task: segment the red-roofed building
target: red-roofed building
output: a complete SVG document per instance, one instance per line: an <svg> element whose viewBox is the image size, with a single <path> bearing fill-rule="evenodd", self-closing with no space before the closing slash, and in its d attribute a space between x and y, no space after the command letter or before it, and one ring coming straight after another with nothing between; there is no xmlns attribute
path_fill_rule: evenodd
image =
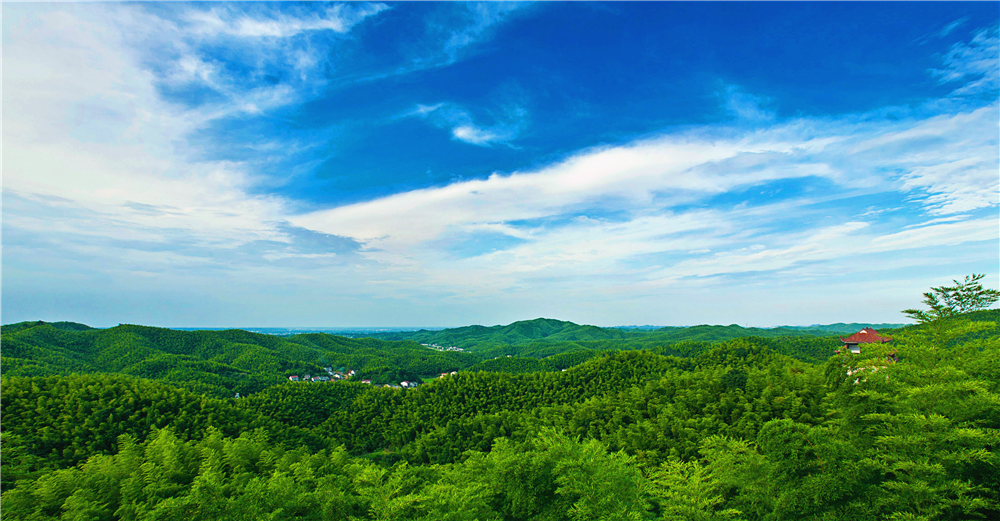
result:
<svg viewBox="0 0 1000 521"><path fill-rule="evenodd" d="M840 339L851 353L856 354L860 354L860 344L878 343L880 344L890 342L893 338L879 335L877 331L871 328L867 327L857 333L845 338L841 337Z"/></svg>

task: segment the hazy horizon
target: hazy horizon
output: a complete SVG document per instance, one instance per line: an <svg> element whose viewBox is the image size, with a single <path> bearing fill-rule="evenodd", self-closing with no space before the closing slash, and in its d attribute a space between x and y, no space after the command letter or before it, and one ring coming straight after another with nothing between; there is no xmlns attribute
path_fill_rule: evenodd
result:
<svg viewBox="0 0 1000 521"><path fill-rule="evenodd" d="M139 325L189 331L208 330L221 330L236 329L257 332L265 332L273 330L316 332L356 332L399 332L425 330L431 331L473 326L481 326L490 327L505 326L518 322L530 321L535 319L525 319L511 323L497 324L466 324L455 326L303 326L187 326L144 324ZM838 322L803 324L760 325L746 324L715 324L705 323L674 325L632 324L607 326L566 321L580 325L590 325L606 329L651 328L660 328L671 327L682 328L706 325L713 326L724 326L735 325L747 328L770 329L783 327L806 328L813 326L825 326L839 323ZM106 329L122 324L102 325L87 324L70 320L61 320L57 321L41 320L48 323L57 322L69 322L80 323L98 329ZM847 324L855 323L860 324L891 324L898 325L913 324L911 322L841 322ZM535 317L540 320L548 317Z"/></svg>

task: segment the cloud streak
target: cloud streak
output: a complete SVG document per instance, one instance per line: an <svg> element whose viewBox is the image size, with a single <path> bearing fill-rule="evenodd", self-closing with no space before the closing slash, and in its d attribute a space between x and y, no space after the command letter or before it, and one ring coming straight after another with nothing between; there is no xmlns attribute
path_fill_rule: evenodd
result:
<svg viewBox="0 0 1000 521"><path fill-rule="evenodd" d="M4 209L4 227L44 234L59 226L82 237L110 236L141 241L169 243L183 236L186 243L204 248L231 249L256 240L278 245L304 240L304 234L325 240L314 232L289 227L283 218L293 212L294 203L277 196L255 193L260 180L248 164L235 161L203 161L185 144L186 138L220 113L192 111L163 99L156 87L157 80L128 49L128 32L105 30L108 20L136 22L146 15L117 8L57 10L48 6L34 6L10 15L31 18L31 23L5 25L6 92L18 102L7 104L4 121L5 159L4 192L18 199L48 203L32 211L19 212L17 204ZM61 208L68 217L55 220L40 218Z"/></svg>
<svg viewBox="0 0 1000 521"><path fill-rule="evenodd" d="M952 96L995 95L1000 86L1000 64L998 58L1000 54L1000 28L995 26L991 28L978 30L971 42L956 42L943 58L944 68L929 71L943 84L959 81L967 82L953 92Z"/></svg>
<svg viewBox="0 0 1000 521"><path fill-rule="evenodd" d="M513 12L523 7L526 3L518 2L475 2L465 4L466 9L465 16L467 23L463 28L451 32L449 37L445 43L443 49L451 63L455 61L459 52L485 37L489 30L500 23Z"/></svg>
<svg viewBox="0 0 1000 521"><path fill-rule="evenodd" d="M997 233L986 218L934 224L898 234L861 233L878 222L867 205L851 212L849 200L863 194L907 193L926 215L950 215L997 207L997 137L985 131L997 127L997 104L975 110L890 123L862 115L846 116L838 120L795 120L756 130L698 128L618 146L588 150L538 171L520 172L403 193L371 201L301 215L290 219L299 226L354 238L365 245L361 255L411 273L436 273L434 266L445 265L448 276L429 275L422 283L447 286L465 266L479 277L491 272L513 288L524 282L524 275L554 270L579 276L619 273L632 261L659 256L671 278L722 275L747 271L781 270L861 252L872 253L997 239ZM831 195L792 198L779 205L717 207L711 210L690 209L720 195L789 180L838 187ZM441 240L481 230L499 233L525 241L514 247L481 255L481 259L450 263L435 251ZM835 204L849 209L837 212L849 221L808 232L820 204ZM684 259L687 251L722 250L705 258ZM798 232L779 222L790 217L801 220ZM753 237L761 243L759 251L743 251ZM615 218L588 217L616 211ZM856 246L856 240L877 246Z"/></svg>
<svg viewBox="0 0 1000 521"><path fill-rule="evenodd" d="M257 114L316 96L331 81L330 72L338 66L330 56L329 47L336 47L356 25L389 9L382 3L359 3L355 4L337 4L318 11L288 4L250 4L238 6L222 4L178 5L171 9L151 9L109 8L105 12L128 39L137 43L132 48L142 62L150 64L160 90L170 101L206 113L213 119L241 113ZM144 27L157 27L157 31L145 31Z"/></svg>
<svg viewBox="0 0 1000 521"><path fill-rule="evenodd" d="M516 106L507 106L502 111L501 121L491 126L481 126L476 124L469 112L453 104L442 102L434 105L419 105L399 117L420 117L439 128L449 129L453 139L474 145L483 146L490 146L497 143L506 144L515 139L523 127L527 112L523 108Z"/></svg>
<svg viewBox="0 0 1000 521"><path fill-rule="evenodd" d="M727 113L747 122L764 122L773 120L776 115L771 111L763 107L769 101L765 98L753 95L745 92L737 86L733 85L727 85L721 94Z"/></svg>
<svg viewBox="0 0 1000 521"><path fill-rule="evenodd" d="M214 6L206 10L194 10L187 12L184 16L190 23L194 32L205 36L214 37L222 34L239 37L258 38L262 37L285 38L296 36L305 32L326 30L338 33L346 33L354 26L368 17L389 9L387 5L379 3L363 3L358 5L346 4L336 4L320 11L300 11L290 15L268 7L258 7L258 12L252 13L223 6Z"/></svg>

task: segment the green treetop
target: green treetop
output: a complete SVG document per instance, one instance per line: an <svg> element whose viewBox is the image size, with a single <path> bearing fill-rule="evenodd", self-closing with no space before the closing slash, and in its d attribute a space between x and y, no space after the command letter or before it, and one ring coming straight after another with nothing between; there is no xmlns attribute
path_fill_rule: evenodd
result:
<svg viewBox="0 0 1000 521"><path fill-rule="evenodd" d="M974 274L966 277L961 282L954 280L955 286L948 286L932 287L930 292L923 293L924 297L923 303L932 309L928 310L907 309L902 312L919 323L928 323L938 319L950 317L959 314L987 309L1000 298L1000 291L993 289L984 289L979 281L984 278L986 274Z"/></svg>

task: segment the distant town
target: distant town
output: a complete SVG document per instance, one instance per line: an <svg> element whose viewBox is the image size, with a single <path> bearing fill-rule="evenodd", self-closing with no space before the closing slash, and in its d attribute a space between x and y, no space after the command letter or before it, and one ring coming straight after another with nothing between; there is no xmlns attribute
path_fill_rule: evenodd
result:
<svg viewBox="0 0 1000 521"><path fill-rule="evenodd" d="M425 347L439 351L465 352L465 349L454 346L441 346L435 343L430 344L422 343L421 345Z"/></svg>
<svg viewBox="0 0 1000 521"><path fill-rule="evenodd" d="M290 382L311 383L316 383L346 381L350 380L356 375L356 371L352 369L345 369L341 368L336 370L331 367L324 367L325 375L313 375L309 373L305 373L301 376L297 375L291 375L287 377ZM397 384L384 384L382 387L398 389L411 389L416 388L422 383L414 381L402 381ZM447 377L452 375L456 375L458 371L439 373L438 379ZM463 351L461 348L453 347L442 348L436 345L431 348L440 348L439 350ZM359 383L371 385L372 381L369 379L362 379ZM239 393L234 397L239 398Z"/></svg>

